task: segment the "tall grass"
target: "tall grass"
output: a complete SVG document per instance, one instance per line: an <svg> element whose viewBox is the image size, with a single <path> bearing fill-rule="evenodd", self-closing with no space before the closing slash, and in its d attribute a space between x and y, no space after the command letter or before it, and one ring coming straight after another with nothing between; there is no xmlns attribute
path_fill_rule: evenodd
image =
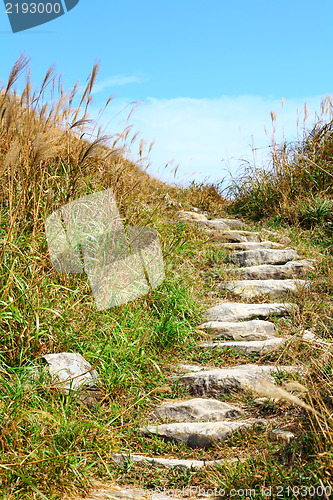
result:
<svg viewBox="0 0 333 500"><path fill-rule="evenodd" d="M138 426L140 408L145 408L150 390L164 382L160 353L187 342L196 318L195 303L187 289L184 277L176 276L172 252L187 245L186 238L181 232L172 234L163 220L167 206L164 198L168 186L146 174L143 144L139 142L137 164L126 160L126 151L131 143L135 147L135 135L131 138L131 127L108 138L89 118L89 107L98 70L96 64L81 94L78 84L68 93L51 67L39 88L34 90L30 84L28 59L20 57L13 67L7 83L0 88L0 207L1 213L0 236L0 418L1 424L0 447L0 497L21 500L35 498L61 498L67 493L86 488L91 477L105 474L105 463L125 439L122 428L123 422ZM86 275L56 274L51 265L46 242L44 222L52 212L71 200L112 187L121 214L129 225L151 225L159 230L166 262L167 280L158 290L123 307L96 312ZM96 363L101 379L99 400L88 407L77 396L65 397L55 389L42 369L43 354L62 351L79 352L91 363ZM17 85L23 90L18 96Z"/></svg>
<svg viewBox="0 0 333 500"><path fill-rule="evenodd" d="M233 199L232 206L234 210L258 221L264 218L271 218L291 224L299 223L305 227L312 227L319 223L325 223L328 231L331 231L332 219L333 175L333 103L331 97L326 97L321 104L321 112L311 129L305 127L301 139L291 142L285 141L281 144L277 144L273 139L271 147L271 165L264 168L251 167L238 179L234 181L229 193Z"/></svg>

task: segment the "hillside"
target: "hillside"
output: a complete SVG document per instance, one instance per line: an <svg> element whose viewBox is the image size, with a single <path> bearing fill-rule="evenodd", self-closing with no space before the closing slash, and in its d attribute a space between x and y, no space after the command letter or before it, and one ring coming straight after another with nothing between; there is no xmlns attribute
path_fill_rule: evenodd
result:
<svg viewBox="0 0 333 500"><path fill-rule="evenodd" d="M138 145L138 164L126 160L125 148L136 142L129 128L108 138L101 134L92 141L87 139L95 124L89 122L88 112L98 68L94 67L82 96L76 88L67 93L50 69L39 89L33 90L28 79L19 97L14 90L29 62L20 57L0 94L1 218L1 306L0 375L1 447L0 498L11 500L81 498L94 489L89 498L118 498L114 484L146 489L213 488L238 491L238 498L250 497L244 490L250 488L263 498L262 487L272 488L271 498L299 498L296 488L304 487L309 498L328 498L333 487L332 376L333 275L332 270L332 121L320 122L296 144L274 146L271 170L249 172L223 197L218 186L193 184L187 188L171 187L146 174L143 142ZM44 224L50 215L69 202L111 189L125 227L152 227L158 234L163 256L165 276L164 282L139 298L116 307L97 310L86 274L58 273L51 264ZM98 376L97 388L63 391L50 372L44 356L65 352L81 354ZM174 437L175 428L163 428L175 418L157 413L159 405L175 400L183 405L184 419L203 421L203 430L191 428L191 437ZM192 399L213 399L201 414ZM157 462L161 459L188 460L167 468ZM133 454L154 459L153 463L133 458ZM233 304L242 303L241 313ZM268 376L263 382L260 376L264 371ZM158 428L166 435L155 435ZM176 422L181 422L178 408Z"/></svg>

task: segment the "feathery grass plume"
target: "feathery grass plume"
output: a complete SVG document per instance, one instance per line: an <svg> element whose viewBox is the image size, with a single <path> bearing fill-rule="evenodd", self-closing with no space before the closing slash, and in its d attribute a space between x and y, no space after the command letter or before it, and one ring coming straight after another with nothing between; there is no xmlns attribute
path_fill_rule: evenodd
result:
<svg viewBox="0 0 333 500"><path fill-rule="evenodd" d="M283 400L301 407L305 409L318 416L321 416L319 412L303 401L298 397L292 394L286 390L281 387L279 387L272 383L268 381L263 379L264 380L260 380L256 386L256 392L261 395L273 399L278 399Z"/></svg>

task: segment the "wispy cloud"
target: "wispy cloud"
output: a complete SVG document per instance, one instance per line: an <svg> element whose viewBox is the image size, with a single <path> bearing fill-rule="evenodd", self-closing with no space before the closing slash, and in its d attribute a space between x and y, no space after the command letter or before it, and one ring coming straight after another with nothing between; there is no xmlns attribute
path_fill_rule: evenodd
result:
<svg viewBox="0 0 333 500"><path fill-rule="evenodd" d="M130 76L122 75L114 75L103 80L97 83L94 87L94 94L102 92L107 89L119 86L122 86L130 84L137 84L147 82L148 78L143 75L128 75Z"/></svg>
<svg viewBox="0 0 333 500"><path fill-rule="evenodd" d="M302 111L307 101L309 117L307 121L309 125L313 122L315 111L319 112L322 96L315 96L307 98L287 99L282 109L281 100L245 95L236 97L223 96L217 99L199 99L185 98L165 99L147 98L145 103L139 106L131 116L130 122L134 125L133 130L140 130L142 138L149 142L156 141L151 153L151 171L169 180L172 178L171 169L165 171L163 166L174 159L174 166L179 165L177 180L183 179L188 181L191 176L198 180L207 177L214 180L228 176L228 169L234 176L244 161L252 162L255 154L257 163L267 164L272 135L271 111L277 114L276 125L276 141L297 139L297 134L302 134ZM123 100L117 103L115 99L110 115L103 118L104 123L128 104ZM111 121L110 125L114 131L118 125ZM128 114L128 107L123 117ZM252 152L252 146L257 149Z"/></svg>

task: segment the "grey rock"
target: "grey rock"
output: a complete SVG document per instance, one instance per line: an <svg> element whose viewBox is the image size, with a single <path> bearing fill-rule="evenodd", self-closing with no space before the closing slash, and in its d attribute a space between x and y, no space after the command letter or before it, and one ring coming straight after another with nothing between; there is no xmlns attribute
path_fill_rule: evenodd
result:
<svg viewBox="0 0 333 500"><path fill-rule="evenodd" d="M316 340L314 339L320 340L314 333L308 330L304 330L302 337L303 340Z"/></svg>
<svg viewBox="0 0 333 500"><path fill-rule="evenodd" d="M99 379L98 375L96 370L91 370L92 366L78 353L71 353L63 352L63 353L43 355L43 358L47 361L50 374L54 384L68 394L70 390L76 390L84 386L90 388L95 387Z"/></svg>
<svg viewBox="0 0 333 500"><path fill-rule="evenodd" d="M309 289L310 285L308 282L298 279L288 279L284 280L244 280L222 283L219 285L219 289L231 292L235 296L245 299L252 299L264 295L271 299L283 299L287 297L291 294L295 294L303 288Z"/></svg>
<svg viewBox="0 0 333 500"><path fill-rule="evenodd" d="M244 223L238 220L228 219L216 218L218 219L215 219L204 221L201 223L211 229L220 230L241 229L245 228L246 227Z"/></svg>
<svg viewBox="0 0 333 500"><path fill-rule="evenodd" d="M297 307L293 304L282 303L262 304L248 304L229 302L224 302L207 310L205 314L205 321L221 321L232 322L244 320L251 320L257 318L262 319L266 319L272 316L281 316L291 312Z"/></svg>
<svg viewBox="0 0 333 500"><path fill-rule="evenodd" d="M254 354L262 355L277 349L285 344L285 339L280 337L270 339L266 340L244 341L211 342L205 343L200 344L200 347L208 349L216 349L231 348L243 354L249 355Z"/></svg>
<svg viewBox="0 0 333 500"><path fill-rule="evenodd" d="M296 371L298 368L282 366L278 367L271 365L263 365L246 364L237 366L225 368L217 368L196 372L189 372L180 377L178 381L180 385L186 386L189 390L191 394L202 397L207 396L216 396L234 391L238 391L244 389L250 389L254 391L259 388L261 380L263 379L275 384L274 378L270 374L279 370L289 372Z"/></svg>
<svg viewBox="0 0 333 500"><path fill-rule="evenodd" d="M306 276L311 271L315 270L315 260L309 259L301 259L303 260L287 262L285 265L267 265L251 266L238 269L230 269L230 271L245 279L260 279L264 280L271 279L281 279L298 278Z"/></svg>
<svg viewBox="0 0 333 500"><path fill-rule="evenodd" d="M180 364L176 366L178 368L184 372L195 372L206 369L201 365L183 364Z"/></svg>
<svg viewBox="0 0 333 500"><path fill-rule="evenodd" d="M270 432L269 436L271 440L280 442L286 445L288 444L295 439L295 435L291 432L277 429Z"/></svg>
<svg viewBox="0 0 333 500"><path fill-rule="evenodd" d="M106 487L101 485L96 487L89 492L88 496L85 494L79 497L75 497L75 500L138 500L147 500L146 492L142 489L134 488L133 486L129 486L119 485L114 484L108 487ZM154 500L166 500L163 494L157 495L154 494ZM171 497L170 495L169 500L176 500L176 497Z"/></svg>
<svg viewBox="0 0 333 500"><path fill-rule="evenodd" d="M264 340L276 337L275 336L275 325L271 322L260 320L250 320L252 321L236 322L230 322L210 321L199 326L200 329L206 330L217 339L229 339L238 341L247 340Z"/></svg>
<svg viewBox="0 0 333 500"><path fill-rule="evenodd" d="M286 249L282 250L278 249L258 249L256 250L248 250L234 253L229 259L233 263L242 267L259 265L266 264L278 265L285 264L286 262L295 260L301 258L296 251L292 249Z"/></svg>
<svg viewBox="0 0 333 500"><path fill-rule="evenodd" d="M247 241L249 242L229 243L222 243L221 245L228 250L235 250L243 251L259 249L282 249L283 245L280 244L275 242L267 241L259 242Z"/></svg>
<svg viewBox="0 0 333 500"><path fill-rule="evenodd" d="M180 211L179 213L179 217L186 220L191 221L196 221L194 222L201 221L207 221L207 217L201 214L195 212L187 211Z"/></svg>
<svg viewBox="0 0 333 500"><path fill-rule="evenodd" d="M246 242L250 241L255 242L260 242L260 237L258 233L249 231L232 230L226 231L212 231L208 232L211 241L221 242L225 243L236 242Z"/></svg>
<svg viewBox="0 0 333 500"><path fill-rule="evenodd" d="M218 220L222 220L230 229L234 229L236 230L240 229L241 230L246 228L246 224L240 220L236 219L233 219L223 218Z"/></svg>
<svg viewBox="0 0 333 500"><path fill-rule="evenodd" d="M166 458L158 457L149 457L140 455L132 454L122 454L118 453L113 455L112 457L114 461L121 465L127 462L140 463L155 464L160 465L167 468L171 468L175 467L189 469L197 468L201 468L209 466L221 465L225 464L226 465L238 461L238 459L221 460L211 461L205 461L190 459L182 459L184 460Z"/></svg>
<svg viewBox="0 0 333 500"><path fill-rule="evenodd" d="M163 403L152 412L152 417L156 419L167 419L171 421L181 422L218 421L240 416L242 414L242 410L235 406L220 401L215 399L195 398L190 400L168 401Z"/></svg>
<svg viewBox="0 0 333 500"><path fill-rule="evenodd" d="M236 421L205 422L201 423L181 423L163 424L157 426L153 425L140 429L140 433L146 436L156 435L168 441L174 441L179 443L183 443L192 448L200 448L207 449L215 444L225 440L233 433L237 430L255 425L265 425L266 421L258 419L246 419L248 420Z"/></svg>

